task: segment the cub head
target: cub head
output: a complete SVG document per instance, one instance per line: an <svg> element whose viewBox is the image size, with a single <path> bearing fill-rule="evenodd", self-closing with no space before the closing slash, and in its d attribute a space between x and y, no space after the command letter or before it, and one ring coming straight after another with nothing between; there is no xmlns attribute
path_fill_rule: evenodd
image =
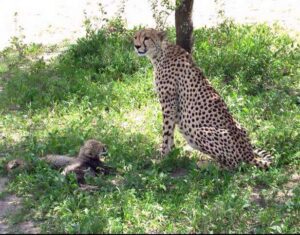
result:
<svg viewBox="0 0 300 235"><path fill-rule="evenodd" d="M88 140L88 142L87 140L81 148L80 147L79 158L97 159L95 160L100 159L98 158L105 155L108 153L106 145L96 140L92 139Z"/></svg>
<svg viewBox="0 0 300 235"><path fill-rule="evenodd" d="M25 161L21 159L16 159L9 161L6 166L6 169L8 173L10 173L16 170L21 170L25 169L27 165Z"/></svg>
<svg viewBox="0 0 300 235"><path fill-rule="evenodd" d="M143 56L148 55L146 56L152 57L156 55L161 49L162 45L162 43L165 39L165 32L154 30L156 29L144 29L135 33L134 38L134 46L135 50L139 56Z"/></svg>

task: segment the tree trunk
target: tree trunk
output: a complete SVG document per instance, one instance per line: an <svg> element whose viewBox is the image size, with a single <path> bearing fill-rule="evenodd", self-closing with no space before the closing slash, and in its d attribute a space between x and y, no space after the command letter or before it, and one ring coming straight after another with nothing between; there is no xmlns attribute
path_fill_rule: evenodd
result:
<svg viewBox="0 0 300 235"><path fill-rule="evenodd" d="M193 30L192 13L193 5L194 0L180 0L177 6L176 5L175 16L176 36L176 44L180 46L190 53L191 53L193 44L193 40L192 36Z"/></svg>

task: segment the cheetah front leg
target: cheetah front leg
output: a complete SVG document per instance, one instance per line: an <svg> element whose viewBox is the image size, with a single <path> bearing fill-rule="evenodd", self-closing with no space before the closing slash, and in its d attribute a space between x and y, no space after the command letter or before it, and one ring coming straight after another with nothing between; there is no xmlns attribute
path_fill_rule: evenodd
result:
<svg viewBox="0 0 300 235"><path fill-rule="evenodd" d="M174 146L174 133L176 116L176 112L177 108L176 104L176 100L173 100L169 102L165 102L162 104L163 120L163 141L162 146L160 152L161 156L167 156Z"/></svg>

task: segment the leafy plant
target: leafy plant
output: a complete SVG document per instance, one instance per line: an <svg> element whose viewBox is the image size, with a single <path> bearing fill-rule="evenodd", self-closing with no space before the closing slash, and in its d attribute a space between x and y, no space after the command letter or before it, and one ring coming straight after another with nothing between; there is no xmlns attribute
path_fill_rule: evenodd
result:
<svg viewBox="0 0 300 235"><path fill-rule="evenodd" d="M153 87L152 67L148 61L137 57L134 53L131 39L133 31L127 30L121 20L114 20L96 31L91 28L87 35L68 47L56 58L49 61L40 57L47 48L41 45L22 45L22 61L15 45L1 52L0 69L0 87L4 87L0 94L0 172L5 175L4 166L10 159L23 158L32 167L11 176L10 191L24 197L24 218L40 222L44 232L53 233L270 233L299 233L299 141L299 45L286 34L265 25L238 25L227 21L214 28L195 29L194 58L227 103L233 116L246 127L254 144L272 152L275 157L273 168L266 172L244 165L234 172L221 170L205 156L198 152L186 149L186 143L178 132L175 133L176 148L166 159L157 160L157 149L161 140L162 118L160 108ZM118 174L89 179L89 183L100 187L97 192L85 192L80 190L72 177L66 179L42 161L40 157L50 153L75 155L85 140L90 138L98 139L107 144L110 152L105 161L118 169ZM168 31L171 42L175 37L175 30L169 27Z"/></svg>

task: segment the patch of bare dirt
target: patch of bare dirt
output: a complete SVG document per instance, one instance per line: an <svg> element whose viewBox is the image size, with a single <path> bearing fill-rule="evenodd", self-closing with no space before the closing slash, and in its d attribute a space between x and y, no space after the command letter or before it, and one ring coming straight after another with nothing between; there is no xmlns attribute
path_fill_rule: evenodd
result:
<svg viewBox="0 0 300 235"><path fill-rule="evenodd" d="M186 175L187 175L187 169L183 168L177 168L171 173L171 177L175 178L182 177Z"/></svg>
<svg viewBox="0 0 300 235"><path fill-rule="evenodd" d="M274 199L280 203L282 203L286 201L288 199L292 197L293 197L293 191L295 187L299 185L300 181L300 174L296 173L294 173L291 177L289 181L283 186L283 190L279 191Z"/></svg>
<svg viewBox="0 0 300 235"><path fill-rule="evenodd" d="M0 234L7 234L12 233L12 230L14 233L31 234L40 234L40 230L37 226L36 227L32 221L26 221L14 226L13 228L8 224L7 217L10 215L17 213L22 207L21 202L21 198L20 198L15 195L6 195L8 196L4 196L4 198L0 198ZM5 178L0 178L0 193L6 192L5 191L6 185L9 179Z"/></svg>
<svg viewBox="0 0 300 235"><path fill-rule="evenodd" d="M300 181L300 174L296 173L294 173L286 184L284 184L282 190L278 191L275 196L273 200L279 203L283 203L294 196L293 191L295 187L299 185ZM266 199L265 198L262 193L262 190L266 187L262 186L259 185L254 188L250 196L250 201L257 204L262 207L266 207L267 203Z"/></svg>
<svg viewBox="0 0 300 235"><path fill-rule="evenodd" d="M267 203L262 193L261 192L264 187L260 186L256 186L253 190L250 196L250 201L253 202L263 208L266 207Z"/></svg>
<svg viewBox="0 0 300 235"><path fill-rule="evenodd" d="M25 221L23 222L18 225L18 229L20 233L25 234L39 234L41 233L40 228L39 228L31 221Z"/></svg>

